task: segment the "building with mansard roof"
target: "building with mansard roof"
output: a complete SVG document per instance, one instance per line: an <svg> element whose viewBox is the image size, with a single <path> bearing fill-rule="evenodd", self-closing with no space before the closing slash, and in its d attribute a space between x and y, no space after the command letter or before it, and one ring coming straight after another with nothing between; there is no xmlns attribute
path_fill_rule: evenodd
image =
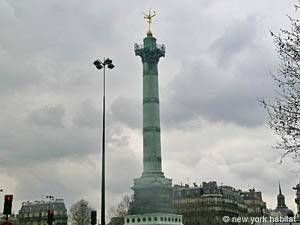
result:
<svg viewBox="0 0 300 225"><path fill-rule="evenodd" d="M53 225L67 225L67 210L63 199L54 199L56 200L44 201L35 201L31 202L27 201L28 202L23 202L20 210L19 211L18 217L19 225L48 225L47 222L48 210L52 210L54 213L54 221Z"/></svg>
<svg viewBox="0 0 300 225"><path fill-rule="evenodd" d="M247 212L248 216L253 217L261 216L266 214L267 209L266 208L266 202L263 201L261 191L257 191L253 188L254 189L249 189L249 191L247 191L241 192L241 195L247 207Z"/></svg>
<svg viewBox="0 0 300 225"><path fill-rule="evenodd" d="M175 185L173 191L173 204L177 213L183 215L183 225L208 225L215 224L213 225L224 224L223 217L234 217L263 216L266 211L266 204L262 199L261 192L257 192L253 189L250 189L249 192L243 192L232 187L223 185L219 186L213 181L211 182L204 182L199 187L195 182L193 186L185 185ZM225 223L229 225L231 223Z"/></svg>

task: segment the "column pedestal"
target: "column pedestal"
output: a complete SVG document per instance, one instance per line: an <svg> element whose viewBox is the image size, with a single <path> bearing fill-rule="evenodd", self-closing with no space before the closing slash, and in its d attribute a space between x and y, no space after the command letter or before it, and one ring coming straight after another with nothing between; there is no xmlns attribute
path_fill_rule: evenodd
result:
<svg viewBox="0 0 300 225"><path fill-rule="evenodd" d="M129 215L125 216L124 221L124 225L162 225L160 224L167 225L183 225L182 222L182 216L180 215L172 214L158 213L154 213L152 214L145 214Z"/></svg>
<svg viewBox="0 0 300 225"><path fill-rule="evenodd" d="M157 176L150 175L148 176L143 176L140 178L134 179L134 185L132 188L134 192L134 201L131 209L129 214L155 213L159 212L162 213L166 213L171 214L175 212L172 206L172 196L173 192L172 187L172 180L164 177L163 175Z"/></svg>

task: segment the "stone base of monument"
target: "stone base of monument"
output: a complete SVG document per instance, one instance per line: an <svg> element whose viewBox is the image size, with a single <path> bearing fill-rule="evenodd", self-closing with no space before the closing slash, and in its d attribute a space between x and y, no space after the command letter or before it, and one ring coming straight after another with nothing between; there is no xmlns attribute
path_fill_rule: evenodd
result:
<svg viewBox="0 0 300 225"><path fill-rule="evenodd" d="M150 175L148 176L143 174L143 176L134 180L134 185L132 188L134 191L134 200L129 214L134 215L156 213L175 214L175 211L172 206L172 184L171 179L164 178L163 174L157 175Z"/></svg>
<svg viewBox="0 0 300 225"><path fill-rule="evenodd" d="M158 213L152 213L150 214L145 214L129 215L125 216L124 221L124 225L158 225L162 224L167 225L183 225L182 222L182 217L183 216L174 214Z"/></svg>

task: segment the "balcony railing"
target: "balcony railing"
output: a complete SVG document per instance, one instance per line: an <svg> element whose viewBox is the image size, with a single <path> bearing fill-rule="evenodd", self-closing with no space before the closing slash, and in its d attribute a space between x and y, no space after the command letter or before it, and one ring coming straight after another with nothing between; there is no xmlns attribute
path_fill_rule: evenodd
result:
<svg viewBox="0 0 300 225"><path fill-rule="evenodd" d="M134 50L140 50L144 48L144 46L142 43L141 45L135 44L134 46ZM164 44L158 45L160 44L156 44L156 48L160 50L165 51L165 45Z"/></svg>

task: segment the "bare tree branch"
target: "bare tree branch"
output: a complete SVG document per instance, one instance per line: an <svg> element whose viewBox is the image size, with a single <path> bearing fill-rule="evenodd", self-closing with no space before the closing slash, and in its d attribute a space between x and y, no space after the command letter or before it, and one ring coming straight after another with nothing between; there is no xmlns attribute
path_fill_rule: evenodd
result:
<svg viewBox="0 0 300 225"><path fill-rule="evenodd" d="M127 215L128 211L129 210L133 200L133 196L131 196L125 195L119 204L116 206L111 207L108 212L108 216L110 219L114 217L125 217L123 216Z"/></svg>
<svg viewBox="0 0 300 225"><path fill-rule="evenodd" d="M71 224L74 225L90 225L90 216L92 208L89 206L89 202L83 199L80 200L71 206L70 212L70 216Z"/></svg>
<svg viewBox="0 0 300 225"><path fill-rule="evenodd" d="M277 73L271 74L276 86L276 95L272 100L268 100L263 99L258 101L265 107L269 118L268 123L269 127L281 138L274 147L274 149L283 151L282 159L288 155L292 155L295 159L299 158L300 150L300 20L288 16L291 25L289 29L281 29L278 35L271 31L277 53L281 62L278 69ZM296 11L300 8L300 0L298 2L295 6Z"/></svg>

